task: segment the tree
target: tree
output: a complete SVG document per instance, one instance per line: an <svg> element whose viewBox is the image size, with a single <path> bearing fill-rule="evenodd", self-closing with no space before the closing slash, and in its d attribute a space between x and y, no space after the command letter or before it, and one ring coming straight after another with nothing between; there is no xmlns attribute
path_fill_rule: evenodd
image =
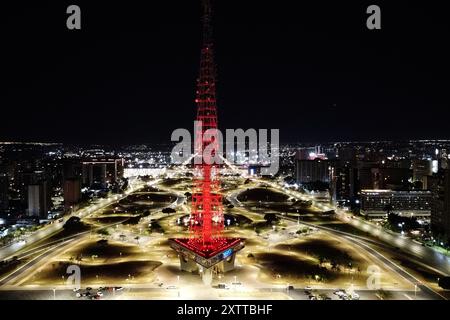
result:
<svg viewBox="0 0 450 320"><path fill-rule="evenodd" d="M321 265L326 262L326 258L323 256L321 254L318 258L320 266Z"/></svg>
<svg viewBox="0 0 450 320"><path fill-rule="evenodd" d="M269 213L264 216L264 220L266 220L269 224L273 224L273 223L278 221L279 219L275 213Z"/></svg>
<svg viewBox="0 0 450 320"><path fill-rule="evenodd" d="M172 208L164 208L162 211L162 213L169 214L177 213L176 212L176 210Z"/></svg>
<svg viewBox="0 0 450 320"><path fill-rule="evenodd" d="M101 229L96 232L100 235L107 236L111 235L110 234L109 231L106 229Z"/></svg>
<svg viewBox="0 0 450 320"><path fill-rule="evenodd" d="M104 247L108 245L108 240L103 239L98 241L97 240L97 245L100 245L98 246Z"/></svg>
<svg viewBox="0 0 450 320"><path fill-rule="evenodd" d="M388 204L384 206L383 211L385 211L389 216L393 210L393 206L390 204Z"/></svg>

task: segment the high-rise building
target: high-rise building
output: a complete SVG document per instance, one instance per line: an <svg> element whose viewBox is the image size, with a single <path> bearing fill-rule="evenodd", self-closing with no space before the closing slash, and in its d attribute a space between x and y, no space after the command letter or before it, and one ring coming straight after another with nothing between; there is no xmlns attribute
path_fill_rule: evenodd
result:
<svg viewBox="0 0 450 320"><path fill-rule="evenodd" d="M68 180L66 179L80 178L81 180L82 174L82 164L80 160L81 159L66 159L62 160L62 177L63 181Z"/></svg>
<svg viewBox="0 0 450 320"><path fill-rule="evenodd" d="M431 191L404 191L382 190L361 190L361 214L371 217L386 217L389 211L404 216L429 217L431 213L432 195Z"/></svg>
<svg viewBox="0 0 450 320"><path fill-rule="evenodd" d="M430 160L413 160L412 163L413 177L413 181L416 182L420 182L422 186L422 189L425 190L429 189L428 184L428 177L432 175L432 161Z"/></svg>
<svg viewBox="0 0 450 320"><path fill-rule="evenodd" d="M82 161L82 184L85 186L92 186L95 184L102 185L100 186L105 187L109 184L117 183L119 179L123 177L124 167L124 159L118 158L92 158L87 160Z"/></svg>
<svg viewBox="0 0 450 320"><path fill-rule="evenodd" d="M356 196L357 192L357 170L354 166L352 162L346 161L340 161L335 164L331 169L331 174L330 191L332 200L339 203L344 206L351 206Z"/></svg>
<svg viewBox="0 0 450 320"><path fill-rule="evenodd" d="M46 218L49 212L51 200L50 199L50 194L47 181L43 181L37 184L32 184L28 186L28 207L27 214L28 216Z"/></svg>
<svg viewBox="0 0 450 320"><path fill-rule="evenodd" d="M379 165L378 162L368 161L358 161L357 164L357 176L358 184L360 189L373 189L374 187L374 183L373 178L372 169L377 167Z"/></svg>
<svg viewBox="0 0 450 320"><path fill-rule="evenodd" d="M67 209L79 203L79 202L81 198L81 185L80 180L76 178L71 178L73 179L66 179L64 182L63 190L64 196L64 205L66 209Z"/></svg>
<svg viewBox="0 0 450 320"><path fill-rule="evenodd" d="M6 213L4 212L8 211L9 205L9 198L8 194L9 186L8 176L6 174L0 173L0 215Z"/></svg>
<svg viewBox="0 0 450 320"><path fill-rule="evenodd" d="M296 160L296 177L297 183L302 184L314 182L319 182L328 183L332 180L330 176L331 170L330 161L326 160L317 159L315 160Z"/></svg>
<svg viewBox="0 0 450 320"><path fill-rule="evenodd" d="M450 242L450 169L440 169L438 173L433 176L432 183L431 187L433 195L431 215L431 226L434 233L437 234L444 235Z"/></svg>

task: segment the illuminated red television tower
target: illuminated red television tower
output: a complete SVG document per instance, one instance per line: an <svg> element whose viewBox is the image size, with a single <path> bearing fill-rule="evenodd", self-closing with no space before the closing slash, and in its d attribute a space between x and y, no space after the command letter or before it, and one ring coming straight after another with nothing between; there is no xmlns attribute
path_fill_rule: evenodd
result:
<svg viewBox="0 0 450 320"><path fill-rule="evenodd" d="M217 136L218 124L216 97L216 84L211 22L211 11L210 0L204 2L203 31L203 44L201 52L200 72L197 84L196 100L197 110L197 120L195 140L194 177L192 201L192 209L190 222L191 234L191 244L204 250L214 250L223 240L221 236L223 225L222 197L220 193L219 165L213 163L212 157L219 153L218 140L213 138ZM208 129L211 134L207 136L205 134ZM204 152L209 147L209 152Z"/></svg>
<svg viewBox="0 0 450 320"><path fill-rule="evenodd" d="M194 173L192 197L192 205L190 219L190 237L185 239L170 239L171 247L179 253L182 270L192 271L200 266L205 281L205 274L210 276L205 282L210 282L212 274L211 268L217 266L216 271L225 272L234 268L235 253L244 247L243 239L223 237L222 233L224 226L224 222L220 177L220 165L212 161L216 156L220 156L220 142L217 138L218 123L216 93L216 68L214 60L214 55L212 31L212 9L210 0L203 0L203 40L200 63L200 73L197 82L197 89L195 102L197 106L197 111L194 147L195 151L194 162Z"/></svg>

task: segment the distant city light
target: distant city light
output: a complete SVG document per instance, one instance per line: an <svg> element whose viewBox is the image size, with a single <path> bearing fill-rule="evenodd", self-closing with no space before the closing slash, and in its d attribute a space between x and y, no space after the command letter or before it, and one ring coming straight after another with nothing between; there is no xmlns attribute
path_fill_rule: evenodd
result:
<svg viewBox="0 0 450 320"><path fill-rule="evenodd" d="M438 161L437 160L433 160L432 163L432 172L434 173L438 173L439 169Z"/></svg>

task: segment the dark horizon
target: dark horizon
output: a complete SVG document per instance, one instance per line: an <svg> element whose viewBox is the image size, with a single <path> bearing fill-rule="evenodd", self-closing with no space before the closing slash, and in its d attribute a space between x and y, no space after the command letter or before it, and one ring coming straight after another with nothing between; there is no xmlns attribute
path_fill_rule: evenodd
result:
<svg viewBox="0 0 450 320"><path fill-rule="evenodd" d="M448 20L442 3L425 7L414 1L378 2L382 11L382 30L370 31L365 27L366 9L371 2L303 4L299 6L286 1L275 6L255 1L215 1L214 33L218 71L218 92L219 124L221 128L255 128L280 129L282 142L450 139L447 85L449 51L445 43L448 35ZM200 1L159 4L130 3L119 5L77 2L82 11L82 31L68 31L65 25L65 9L71 3L46 1L39 4L6 5L7 16L2 19L3 42L6 49L2 54L3 91L0 96L3 120L0 129L0 141L55 141L67 144L107 144L112 145L170 143L171 132L177 128L192 129L195 112L194 95L200 52Z"/></svg>

